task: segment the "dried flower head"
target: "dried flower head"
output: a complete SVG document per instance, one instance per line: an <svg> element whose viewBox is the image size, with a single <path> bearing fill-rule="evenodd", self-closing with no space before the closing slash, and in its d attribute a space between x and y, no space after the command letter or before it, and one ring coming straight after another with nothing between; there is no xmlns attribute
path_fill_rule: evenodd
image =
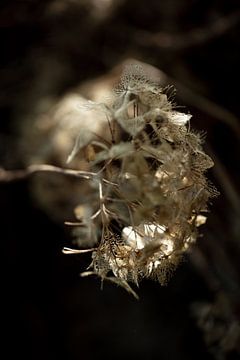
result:
<svg viewBox="0 0 240 360"><path fill-rule="evenodd" d="M79 135L70 160L80 151L88 155L90 169L95 175L91 183L91 189L88 201L76 210L78 220L76 233L79 244L93 246L92 261L87 272L82 275L96 274L104 280L109 280L121 285L136 296L128 283L132 282L136 284L143 278L157 279L162 285L166 283L171 273L177 266L183 255L197 238L197 227L206 221L207 201L211 198L218 193L205 177L206 170L213 166L213 160L202 150L202 136L190 130L189 122L191 115L176 111L165 90L148 78L140 66L133 65L125 69L119 85L115 89L113 103L109 105L90 103L88 107L104 112L112 141L97 140L83 134Z"/></svg>

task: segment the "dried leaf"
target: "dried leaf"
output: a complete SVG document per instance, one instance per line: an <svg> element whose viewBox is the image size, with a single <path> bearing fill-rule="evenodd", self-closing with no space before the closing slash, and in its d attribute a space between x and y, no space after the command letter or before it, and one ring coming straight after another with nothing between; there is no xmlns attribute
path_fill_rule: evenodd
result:
<svg viewBox="0 0 240 360"><path fill-rule="evenodd" d="M169 112L169 118L172 123L179 126L183 126L187 124L187 122L191 119L192 115L191 114L187 114L179 112L177 112L171 111L173 112Z"/></svg>
<svg viewBox="0 0 240 360"><path fill-rule="evenodd" d="M112 147L108 150L104 150L96 154L94 163L96 163L96 164L102 161L109 159L121 159L121 158L129 156L134 151L134 147L132 143L128 142L119 142L121 143L111 146Z"/></svg>
<svg viewBox="0 0 240 360"><path fill-rule="evenodd" d="M67 159L67 164L70 163L79 151L80 150L90 142L93 137L93 134L89 131L86 129L85 128L83 133L82 131L78 136L76 140L73 148L71 153L70 154Z"/></svg>
<svg viewBox="0 0 240 360"><path fill-rule="evenodd" d="M103 279L106 280L107 280L116 284L122 287L128 292L132 295L133 295L135 299L139 300L139 296L137 294L131 287L127 282L127 281L122 280L115 277L107 277Z"/></svg>
<svg viewBox="0 0 240 360"><path fill-rule="evenodd" d="M146 124L143 116L141 116L130 118L122 118L121 116L117 116L116 119L120 126L128 133L132 136L135 137L138 133L144 129L145 125Z"/></svg>

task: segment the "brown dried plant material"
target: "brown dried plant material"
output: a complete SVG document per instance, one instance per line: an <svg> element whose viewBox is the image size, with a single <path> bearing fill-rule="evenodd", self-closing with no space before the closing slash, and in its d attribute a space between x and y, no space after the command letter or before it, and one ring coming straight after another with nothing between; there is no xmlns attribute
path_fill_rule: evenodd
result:
<svg viewBox="0 0 240 360"><path fill-rule="evenodd" d="M181 260L182 256L196 240L198 227L206 221L207 202L209 198L217 195L217 191L209 182L205 176L206 170L214 165L209 156L204 153L202 146L202 137L191 130L189 123L191 115L176 111L174 104L170 101L169 88L163 89L146 75L140 65L131 65L125 69L119 84L115 89L111 104L97 104L90 102L88 107L104 114L108 123L108 129L111 142L99 139L93 140L83 132L78 135L73 151L70 156L69 161L80 152L88 153L91 148L91 154L88 158L90 170L96 174L91 181L91 193L87 204L81 204L75 212L77 218L75 234L79 246L94 246L91 263L88 271L82 275L94 274L123 286L127 290L136 295L129 286L128 281L137 284L144 278L156 279L164 285ZM116 138L115 133L123 135Z"/></svg>

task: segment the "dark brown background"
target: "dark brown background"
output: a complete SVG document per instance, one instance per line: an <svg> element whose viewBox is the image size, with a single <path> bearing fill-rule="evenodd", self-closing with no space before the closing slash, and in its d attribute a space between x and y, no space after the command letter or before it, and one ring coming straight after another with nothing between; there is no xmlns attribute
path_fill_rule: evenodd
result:
<svg viewBox="0 0 240 360"><path fill-rule="evenodd" d="M229 300L232 317L238 322L240 314L239 265L240 246L239 197L240 157L239 92L239 72L240 54L239 49L240 9L238 0L214 0L210 2L202 0L174 0L162 1L124 0L112 1L112 8L104 7L105 1L64 0L56 1L17 1L1 1L0 26L1 62L0 79L1 85L0 154L1 166L10 169L25 167L25 163L18 145L24 118L34 118L34 112L41 99L58 98L83 81L104 74L126 59L132 57L155 66L165 72L178 85L177 101L193 114L192 126L206 131L208 148L216 161L216 166L209 176L221 192L221 196L213 201L207 224L202 231L203 235L194 251L179 268L166 288L156 283L144 281L138 291L140 301L136 301L121 289L106 283L101 292L99 280L89 278L81 279L78 274L84 269L90 260L88 256L64 256L61 252L62 247L71 244L69 229L65 229L61 222L53 221L33 200L30 189L32 182L28 179L0 185L1 241L3 245L2 297L6 300L2 310L5 320L2 324L6 354L5 359L16 358L54 360L133 358L139 359L214 359L191 312L192 305L197 302L213 302L220 292ZM239 359L239 351L235 348L226 354L216 351L218 359Z"/></svg>

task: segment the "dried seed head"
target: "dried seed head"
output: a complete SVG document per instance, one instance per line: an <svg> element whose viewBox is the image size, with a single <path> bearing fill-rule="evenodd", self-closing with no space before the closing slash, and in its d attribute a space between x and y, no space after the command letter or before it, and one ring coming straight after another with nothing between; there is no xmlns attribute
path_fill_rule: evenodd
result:
<svg viewBox="0 0 240 360"><path fill-rule="evenodd" d="M92 173L99 174L92 188L92 199L89 203L88 214L83 225L79 229L80 237L85 236L83 246L88 242L90 247L93 243L98 245L92 256L91 273L118 283L130 291L128 281L137 284L143 277L157 279L161 284L165 284L170 275L177 266L183 255L197 238L197 227L205 222L208 198L217 195L217 191L208 181L205 176L206 170L213 166L213 160L202 150L202 137L191 131L188 125L191 115L173 110L172 103L162 88L149 79L138 65L132 65L125 70L119 85L115 90L115 101L111 107L100 105L94 109L104 109L111 134L118 128L120 132L127 134L126 141L113 139L113 144L108 144L89 140L83 143L84 133L79 136L77 142L83 151L86 146L90 146L94 157L88 157ZM71 156L76 155L77 144Z"/></svg>

